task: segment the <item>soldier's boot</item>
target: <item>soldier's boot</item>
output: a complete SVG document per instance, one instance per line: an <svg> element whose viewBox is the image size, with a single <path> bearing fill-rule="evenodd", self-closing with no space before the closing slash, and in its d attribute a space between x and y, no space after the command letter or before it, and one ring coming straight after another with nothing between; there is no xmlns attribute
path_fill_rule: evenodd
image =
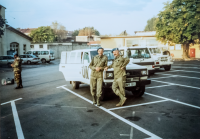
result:
<svg viewBox="0 0 200 139"><path fill-rule="evenodd" d="M93 100L93 104L96 104L96 101L95 96L92 96Z"/></svg>
<svg viewBox="0 0 200 139"><path fill-rule="evenodd" d="M20 83L17 83L17 87L15 87L15 89L19 89L20 87Z"/></svg>
<svg viewBox="0 0 200 139"><path fill-rule="evenodd" d="M100 100L98 96L97 99L97 106L98 106L102 105L100 103Z"/></svg>
<svg viewBox="0 0 200 139"><path fill-rule="evenodd" d="M120 93L119 92L120 102L115 106L120 107L118 106L123 106L127 98L125 97Z"/></svg>
<svg viewBox="0 0 200 139"><path fill-rule="evenodd" d="M21 79L20 82L20 88L23 88L22 81Z"/></svg>
<svg viewBox="0 0 200 139"><path fill-rule="evenodd" d="M121 105L121 98L118 104L115 105L118 107L122 106Z"/></svg>

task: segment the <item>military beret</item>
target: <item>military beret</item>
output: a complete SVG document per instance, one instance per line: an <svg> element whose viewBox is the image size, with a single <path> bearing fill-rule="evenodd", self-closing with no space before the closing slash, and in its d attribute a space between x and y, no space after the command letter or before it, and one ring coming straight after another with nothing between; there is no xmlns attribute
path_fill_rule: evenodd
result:
<svg viewBox="0 0 200 139"><path fill-rule="evenodd" d="M114 48L110 51L113 53L113 51L120 50L118 48Z"/></svg>
<svg viewBox="0 0 200 139"><path fill-rule="evenodd" d="M99 49L103 49L104 50L102 47L98 47L100 48L97 48L97 53Z"/></svg>

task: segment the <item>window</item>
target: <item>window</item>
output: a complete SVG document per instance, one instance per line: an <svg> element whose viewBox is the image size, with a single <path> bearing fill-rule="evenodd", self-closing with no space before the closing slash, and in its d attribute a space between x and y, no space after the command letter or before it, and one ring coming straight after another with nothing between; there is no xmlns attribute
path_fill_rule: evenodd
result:
<svg viewBox="0 0 200 139"><path fill-rule="evenodd" d="M40 51L33 51L33 55L40 55Z"/></svg>
<svg viewBox="0 0 200 139"><path fill-rule="evenodd" d="M39 48L43 48L43 45L39 45Z"/></svg>
<svg viewBox="0 0 200 139"><path fill-rule="evenodd" d="M24 44L23 47L23 54L27 53L26 52L26 44Z"/></svg>
<svg viewBox="0 0 200 139"><path fill-rule="evenodd" d="M127 54L128 58L135 58L133 59L140 58L151 58L151 57L147 48L142 48L144 49L129 49L127 50Z"/></svg>
<svg viewBox="0 0 200 139"><path fill-rule="evenodd" d="M84 55L84 62L86 60L89 64L90 62L89 57L89 53L87 52L85 52ZM95 52L96 52L96 51L95 50Z"/></svg>
<svg viewBox="0 0 200 139"><path fill-rule="evenodd" d="M174 46L170 46L170 50L174 50Z"/></svg>
<svg viewBox="0 0 200 139"><path fill-rule="evenodd" d="M8 59L14 59L14 56L8 56Z"/></svg>
<svg viewBox="0 0 200 139"><path fill-rule="evenodd" d="M8 59L7 56L3 56L3 60L7 60Z"/></svg>
<svg viewBox="0 0 200 139"><path fill-rule="evenodd" d="M149 49L152 54L156 53L160 54L161 52L162 51L158 48L149 48Z"/></svg>
<svg viewBox="0 0 200 139"><path fill-rule="evenodd" d="M176 44L175 49L177 50L181 50L181 44Z"/></svg>
<svg viewBox="0 0 200 139"><path fill-rule="evenodd" d="M49 51L41 51L41 55L48 55L49 53Z"/></svg>
<svg viewBox="0 0 200 139"><path fill-rule="evenodd" d="M32 54L32 51L29 51L25 54Z"/></svg>
<svg viewBox="0 0 200 139"><path fill-rule="evenodd" d="M112 50L104 50L104 53L103 53L106 57L107 55L108 60L113 60L114 58L114 56L112 52L110 51ZM92 51L90 52L91 56L91 58L92 60L94 56L98 55L98 52L96 51Z"/></svg>
<svg viewBox="0 0 200 139"><path fill-rule="evenodd" d="M30 48L34 48L34 45L30 45Z"/></svg>
<svg viewBox="0 0 200 139"><path fill-rule="evenodd" d="M0 56L0 60L3 60L3 58L4 57Z"/></svg>

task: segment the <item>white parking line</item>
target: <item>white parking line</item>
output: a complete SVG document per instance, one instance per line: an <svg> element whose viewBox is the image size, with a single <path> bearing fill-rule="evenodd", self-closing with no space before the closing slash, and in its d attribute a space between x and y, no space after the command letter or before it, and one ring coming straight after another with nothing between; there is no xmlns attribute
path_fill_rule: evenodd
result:
<svg viewBox="0 0 200 139"><path fill-rule="evenodd" d="M168 85L164 85L158 86L146 87L144 88L147 89L152 88L156 88L168 86L172 86L174 84L170 84Z"/></svg>
<svg viewBox="0 0 200 139"><path fill-rule="evenodd" d="M108 109L109 110L113 110L126 108L139 106L151 104L163 102L168 101L166 98L165 100L163 100L151 102L139 104L126 106L114 108Z"/></svg>
<svg viewBox="0 0 200 139"><path fill-rule="evenodd" d="M150 139L163 139L154 134L139 126L131 122L120 116L105 108L101 106L99 108L104 111L108 113L118 119L133 127L146 134L150 136L150 138L148 138L148 139L152 138ZM90 100L78 94L63 86L60 87L75 95L90 103L91 104L92 104L94 103Z"/></svg>
<svg viewBox="0 0 200 139"><path fill-rule="evenodd" d="M187 68L196 69L200 69L200 67L189 67L177 66L173 66L173 68Z"/></svg>
<svg viewBox="0 0 200 139"><path fill-rule="evenodd" d="M173 64L175 65L186 66L184 65L194 66L198 66L200 65L192 64Z"/></svg>
<svg viewBox="0 0 200 139"><path fill-rule="evenodd" d="M170 101L171 101L181 104L192 107L199 109L200 109L200 107L198 106L193 105L179 101L171 99L164 97L152 94L145 92L145 94L156 97Z"/></svg>
<svg viewBox="0 0 200 139"><path fill-rule="evenodd" d="M176 75L172 75L170 76L163 77L153 78L149 78L152 79L157 79L168 78L178 76ZM162 73L162 75L163 75L163 74Z"/></svg>
<svg viewBox="0 0 200 139"><path fill-rule="evenodd" d="M200 88L191 86L184 85L172 83L166 82L155 80L150 80L153 81L162 83L171 84L169 85L174 85L181 86L189 88L200 89Z"/></svg>
<svg viewBox="0 0 200 139"><path fill-rule="evenodd" d="M200 78L196 77L185 76L179 75L165 74L157 73L155 74L167 75L171 75L167 77L163 77L163 78L174 77L182 77L196 79L200 79ZM149 78L152 79L160 79L158 78Z"/></svg>
<svg viewBox="0 0 200 139"><path fill-rule="evenodd" d="M15 124L17 134L18 138L19 139L24 139L24 137L20 122L17 111L15 103L15 101L22 99L23 98L19 98L19 99L9 101L1 104L1 105L5 105L6 104L11 103L12 110Z"/></svg>
<svg viewBox="0 0 200 139"><path fill-rule="evenodd" d="M175 72L179 71L184 72L196 73L200 73L200 72L195 71L191 71L179 70L171 70L167 72Z"/></svg>

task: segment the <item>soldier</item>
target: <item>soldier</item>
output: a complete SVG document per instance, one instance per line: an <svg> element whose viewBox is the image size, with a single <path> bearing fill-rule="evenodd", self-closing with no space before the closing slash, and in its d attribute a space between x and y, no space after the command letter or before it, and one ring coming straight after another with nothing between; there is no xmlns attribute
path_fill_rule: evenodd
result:
<svg viewBox="0 0 200 139"><path fill-rule="evenodd" d="M17 87L15 89L23 88L22 83L21 72L22 70L21 65L22 61L18 56L18 54L15 54L14 56L15 60L14 61L11 65L13 68L15 82L17 83Z"/></svg>
<svg viewBox="0 0 200 139"><path fill-rule="evenodd" d="M103 75L104 68L107 67L107 56L103 55L104 49L101 47L97 49L98 55L95 56L92 60L89 66L92 71L91 70L90 81L90 88L91 94L93 98L93 104L97 104L97 106L100 106L100 100L99 100L101 96L102 92Z"/></svg>
<svg viewBox="0 0 200 139"><path fill-rule="evenodd" d="M120 102L116 105L117 107L122 106L125 102L127 98L125 96L125 90L126 74L126 66L129 62L130 60L128 58L124 58L121 56L120 55L118 48L114 48L113 50L112 48L112 52L115 57L114 61L113 62L110 66L106 67L105 70L107 71L108 68L113 68L114 70L114 81L112 85L112 89L115 94L120 97Z"/></svg>

